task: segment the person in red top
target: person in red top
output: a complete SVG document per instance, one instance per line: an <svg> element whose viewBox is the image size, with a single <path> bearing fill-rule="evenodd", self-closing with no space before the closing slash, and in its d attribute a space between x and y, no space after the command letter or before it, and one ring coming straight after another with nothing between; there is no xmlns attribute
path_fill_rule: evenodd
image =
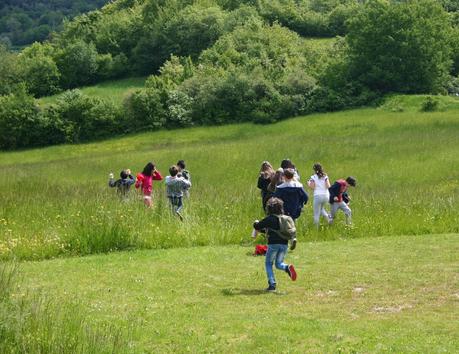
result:
<svg viewBox="0 0 459 354"><path fill-rule="evenodd" d="M330 197L329 201L331 205L329 224L332 224L335 217L337 211L340 209L343 211L346 217L346 222L349 226L351 223L351 218L352 214L351 210L348 205L343 199L343 195L347 190L349 186L356 187L356 182L355 178L351 177L347 177L346 179L340 179L336 181L329 189Z"/></svg>
<svg viewBox="0 0 459 354"><path fill-rule="evenodd" d="M155 163L149 162L144 168L142 173L138 173L135 185L137 189L141 188L143 195L144 204L148 207L152 207L152 181L154 180L161 181L163 178L160 173L160 172L156 170Z"/></svg>

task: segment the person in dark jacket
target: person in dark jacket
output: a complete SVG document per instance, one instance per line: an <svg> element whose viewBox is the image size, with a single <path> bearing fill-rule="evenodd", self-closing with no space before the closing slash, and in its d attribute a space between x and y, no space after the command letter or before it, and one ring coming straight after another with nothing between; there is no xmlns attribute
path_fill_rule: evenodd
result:
<svg viewBox="0 0 459 354"><path fill-rule="evenodd" d="M294 221L300 216L303 206L308 202L308 196L301 183L294 179L295 174L293 169L284 169L284 178L285 182L276 187L276 191L273 196L279 198L284 202L284 208L285 214L291 216Z"/></svg>
<svg viewBox="0 0 459 354"><path fill-rule="evenodd" d="M271 164L267 161L264 161L261 166L257 184L257 187L261 190L262 206L263 210L265 210L266 204L268 200L272 195L273 193L267 189L269 186L275 173L273 168Z"/></svg>
<svg viewBox="0 0 459 354"><path fill-rule="evenodd" d="M352 216L352 212L348 205L350 199L347 193L349 186L356 187L356 181L354 177L349 176L345 179L340 179L334 182L334 183L329 189L330 196L329 199L331 206L330 216L329 223L332 224L336 214L338 210L342 210L344 212L346 219L346 224L350 225L352 222L351 218Z"/></svg>
<svg viewBox="0 0 459 354"><path fill-rule="evenodd" d="M130 188L135 182L136 181L134 177L132 175L130 169L126 169L128 170L122 170L120 173L120 179L119 179L115 181L113 173L110 173L109 178L109 187L115 188L116 186L118 193L122 199L127 199Z"/></svg>
<svg viewBox="0 0 459 354"><path fill-rule="evenodd" d="M265 266L268 280L268 286L267 291L276 291L276 282L273 271L273 263L275 263L275 267L286 272L293 281L296 280L297 276L294 266L285 264L284 259L288 250L288 241L280 236L276 231L280 230L280 226L279 215L283 215L283 201L277 198L270 198L267 203L266 208L268 216L263 219L264 220L254 222L253 226L255 230L267 233L268 245L265 262ZM296 245L296 239L292 240L291 249L293 250Z"/></svg>

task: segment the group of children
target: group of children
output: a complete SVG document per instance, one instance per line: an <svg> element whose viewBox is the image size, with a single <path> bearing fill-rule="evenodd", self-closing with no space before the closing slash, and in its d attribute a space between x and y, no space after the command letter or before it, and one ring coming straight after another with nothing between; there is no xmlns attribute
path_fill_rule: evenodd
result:
<svg viewBox="0 0 459 354"><path fill-rule="evenodd" d="M291 244L291 251L296 247L296 234L295 221L300 215L304 206L308 201L308 195L300 181L300 175L291 160L287 159L281 162L281 166L276 172L268 161L262 162L257 186L261 190L262 206L267 216L261 221L256 220L253 225L255 231L252 237L256 238L258 232L260 231L266 234L268 244L266 253L265 266L268 279L268 286L267 291L276 291L276 283L273 271L273 263L277 269L285 271L292 280L296 280L296 272L293 265L288 265L283 262L287 253L289 240ZM345 179L339 179L331 185L328 177L320 163L315 163L313 167L314 174L310 178L307 184L313 191L313 223L319 228L321 216L325 217L329 225L332 224L338 210L342 210L345 215L347 224L351 224L351 210L348 206L350 199L347 193L349 186L356 187L356 180L352 176ZM326 204L330 204L330 213L326 209Z"/></svg>
<svg viewBox="0 0 459 354"><path fill-rule="evenodd" d="M151 208L153 204L152 197L153 185L153 181L160 181L164 179L153 162L147 163L142 172L137 174L135 179L129 169L120 171L120 178L116 181L112 172L109 176L109 186L117 189L118 193L123 200L127 199L131 185L135 185L135 188L141 191L144 203L146 207ZM189 190L191 186L191 174L186 168L184 160L179 160L176 165L169 167L169 175L165 177L166 190L167 196L169 200L171 208L176 215L183 221L183 217L181 211L183 207L183 195L188 196Z"/></svg>

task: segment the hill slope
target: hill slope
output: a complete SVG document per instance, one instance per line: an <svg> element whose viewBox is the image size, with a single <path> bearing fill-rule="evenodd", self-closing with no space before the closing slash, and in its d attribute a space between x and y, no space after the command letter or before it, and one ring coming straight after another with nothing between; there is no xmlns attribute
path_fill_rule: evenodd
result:
<svg viewBox="0 0 459 354"><path fill-rule="evenodd" d="M267 126L248 124L206 128L194 128L137 135L93 144L53 147L44 149L0 154L0 178L5 182L0 185L0 258L8 257L12 253L18 258L37 259L62 255L86 254L128 248L162 248L204 245L239 244L247 242L253 220L262 216L259 193L256 187L259 166L263 160L270 160L276 168L281 160L288 157L296 164L305 183L311 173L312 164L319 160L333 180L353 174L358 180L358 187L351 191L355 226L346 229L339 218L334 227L315 232L312 227L312 210L309 202L298 224L300 241L375 236L458 232L459 216L457 212L459 193L459 152L457 142L459 132L458 109L431 113L407 112L388 112L384 110L364 109L331 114L321 114L298 118ZM108 174L111 170L117 175L122 168L131 168L136 174L149 161L154 161L165 176L169 166L180 159L185 159L193 177L191 198L185 201L185 221L181 224L169 213L163 187L160 183L155 186L155 210L145 210L134 190L129 203L120 203L114 191L107 187Z"/></svg>

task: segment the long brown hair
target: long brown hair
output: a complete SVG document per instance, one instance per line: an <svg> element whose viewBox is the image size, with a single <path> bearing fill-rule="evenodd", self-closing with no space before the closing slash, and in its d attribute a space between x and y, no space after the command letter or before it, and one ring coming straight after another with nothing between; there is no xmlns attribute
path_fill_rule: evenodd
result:
<svg viewBox="0 0 459 354"><path fill-rule="evenodd" d="M316 173L319 178L323 178L326 174L323 170L323 168L321 164L320 163L316 163L313 165L313 169L315 173Z"/></svg>
<svg viewBox="0 0 459 354"><path fill-rule="evenodd" d="M276 189L277 186L282 183L284 175L283 172L283 168L282 170L281 168L277 170L273 176L270 183L267 188L268 190L269 191L274 193Z"/></svg>

